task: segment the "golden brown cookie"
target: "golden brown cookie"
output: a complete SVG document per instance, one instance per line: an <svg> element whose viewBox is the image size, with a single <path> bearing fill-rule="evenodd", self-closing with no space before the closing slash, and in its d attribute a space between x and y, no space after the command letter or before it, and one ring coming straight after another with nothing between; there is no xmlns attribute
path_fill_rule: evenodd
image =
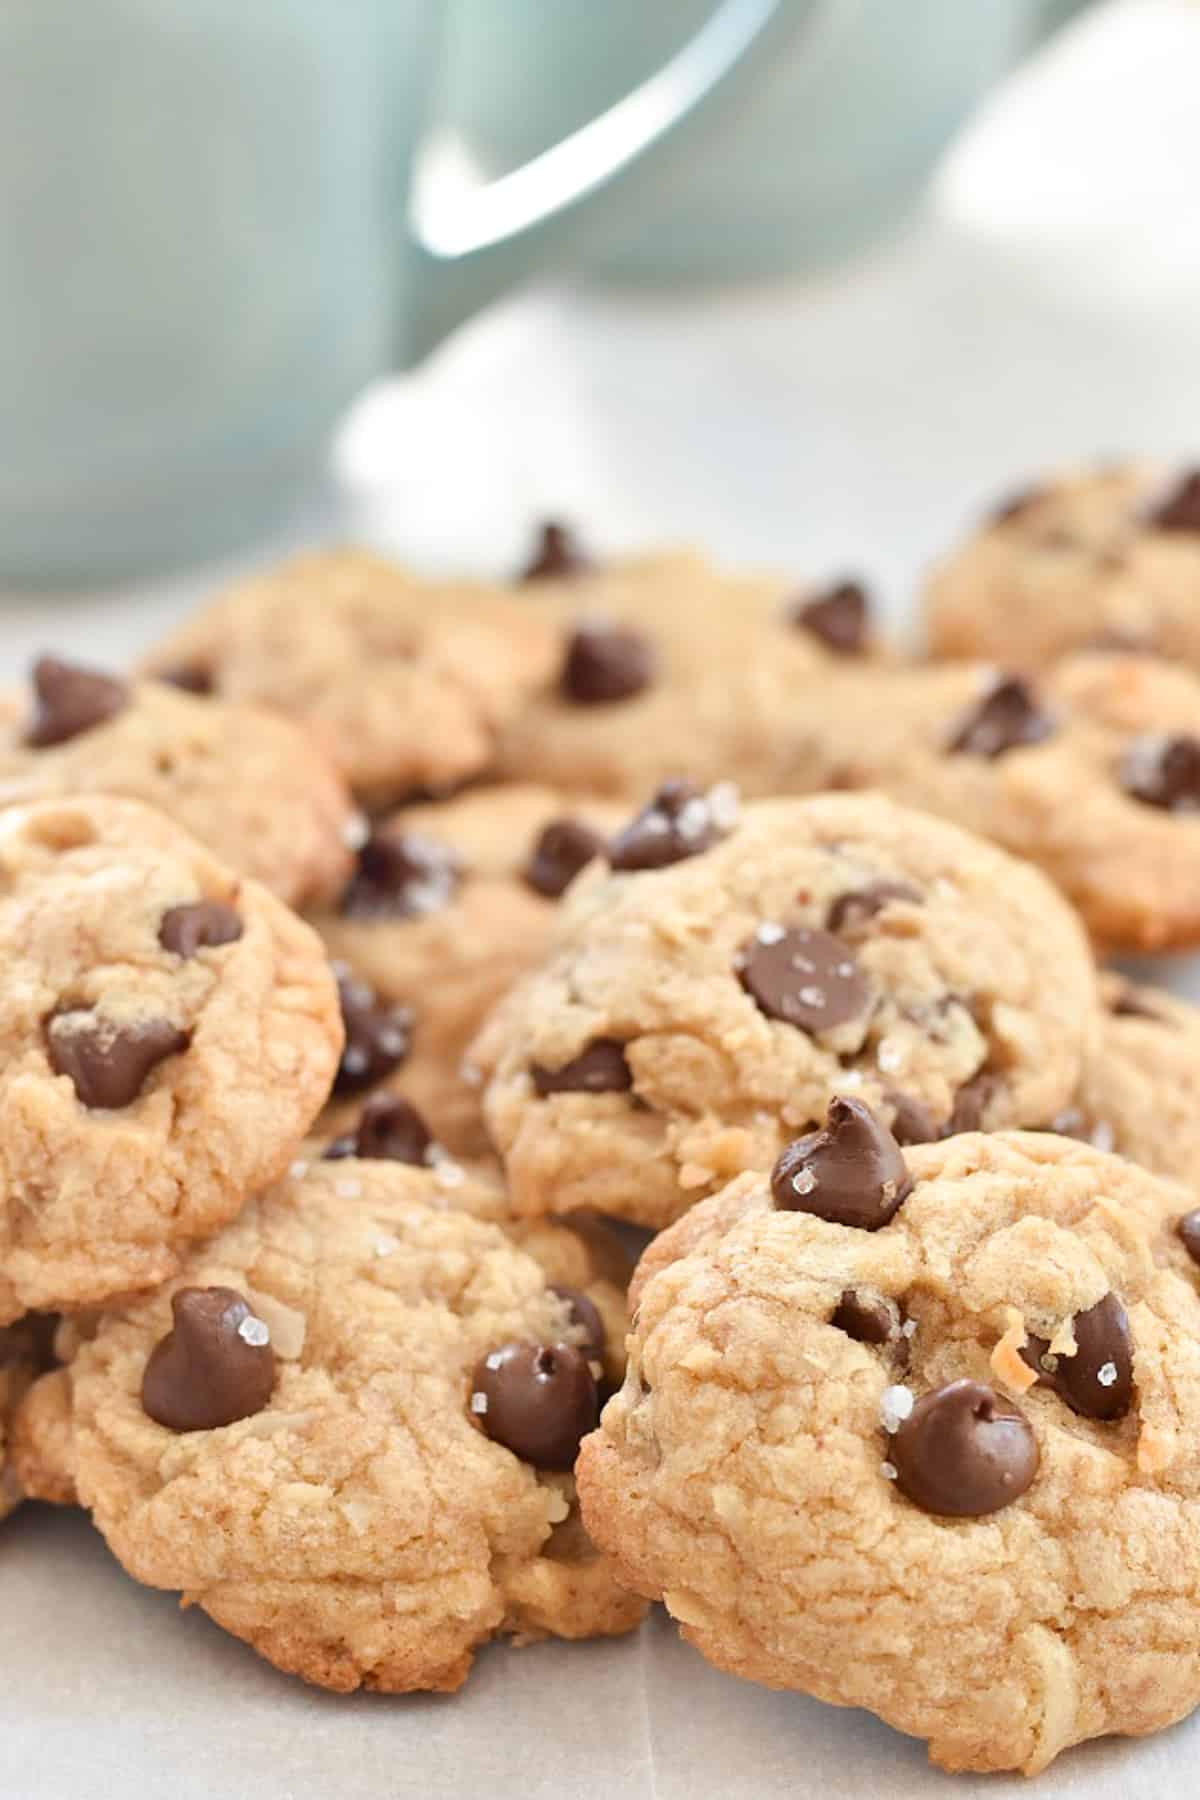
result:
<svg viewBox="0 0 1200 1800"><path fill-rule="evenodd" d="M45 656L34 665L32 697L13 695L0 702L0 806L80 793L108 793L154 805L241 873L253 877L291 906L317 903L338 891L350 867L349 839L360 825L344 785L327 758L296 726L258 709L214 703L156 683L129 683Z"/></svg>
<svg viewBox="0 0 1200 1800"><path fill-rule="evenodd" d="M685 774L702 786L732 780L748 795L779 792L787 764L781 728L826 669L846 666L874 650L864 593L854 582L796 594L780 577L731 574L692 551L653 554L534 583L532 604L556 622L558 650L552 678L538 699L515 716L501 739L499 770L510 779L551 783L563 789L640 802L661 780Z"/></svg>
<svg viewBox="0 0 1200 1800"><path fill-rule="evenodd" d="M406 1005L412 1013L408 1052L385 1084L415 1104L440 1142L457 1155L478 1155L486 1149L479 1082L462 1069L467 1049L490 1009L520 975L540 960L553 937L560 898L579 871L599 853L623 814L605 801L574 802L550 789L513 783L474 790L446 803L405 809L377 826L358 852L357 866L334 908L311 915L333 958L352 970L356 986L368 985L381 1002ZM356 1097L371 1085L343 1067L339 1089ZM329 1124L339 1129L347 1111L339 1100Z"/></svg>
<svg viewBox="0 0 1200 1800"><path fill-rule="evenodd" d="M571 1470L579 1437L594 1422L607 1319L620 1318L620 1292L606 1277L612 1253L563 1228L546 1227L519 1246L487 1217L496 1195L467 1185L451 1210L428 1172L379 1161L321 1162L257 1200L213 1242L195 1249L171 1289L102 1316L63 1374L35 1389L24 1406L30 1487L62 1490L66 1475L125 1568L139 1581L176 1590L282 1669L336 1690L453 1690L466 1678L475 1649L490 1638L620 1634L637 1624L643 1605L617 1584L580 1529Z"/></svg>
<svg viewBox="0 0 1200 1800"><path fill-rule="evenodd" d="M964 545L935 568L926 593L929 638L935 655L988 658L1012 667L1037 670L1057 656L1080 647L1112 644L1178 659L1200 670L1200 623L1194 598L1200 583L1200 469L1166 472L1128 463L1058 475L1030 487L1005 502Z"/></svg>
<svg viewBox="0 0 1200 1800"><path fill-rule="evenodd" d="M284 713L320 733L355 789L375 805L418 789L442 789L483 770L492 762L498 733L549 673L555 653L554 636L540 610L502 589L483 584L424 580L364 551L343 550L306 555L250 579L221 596L155 648L145 661L146 672L233 700L257 703Z"/></svg>
<svg viewBox="0 0 1200 1800"><path fill-rule="evenodd" d="M952 818L1041 866L1078 906L1098 943L1153 951L1200 943L1200 678L1191 670L1123 652L1092 652L1070 657L1032 677L969 663L829 675L795 713L789 792L834 787L877 787L901 802Z"/></svg>
<svg viewBox="0 0 1200 1800"><path fill-rule="evenodd" d="M253 1191L280 1175L327 1094L342 1043L336 994L320 941L259 884L241 879L161 814L126 800L79 796L0 811L0 1119L0 1323L29 1310L85 1307L168 1278L190 1240L221 1227Z"/></svg>
<svg viewBox="0 0 1200 1800"><path fill-rule="evenodd" d="M1071 1744L1109 1733L1139 1735L1170 1725L1200 1702L1200 1274L1175 1233L1182 1191L1126 1162L1058 1137L972 1134L907 1150L896 1186L897 1146L863 1125L853 1145L819 1133L770 1179L747 1174L657 1239L647 1254L625 1384L582 1449L577 1475L586 1525L637 1591L663 1600L689 1640L722 1670L871 1712L929 1743L931 1759L946 1769L1039 1771Z"/></svg>
<svg viewBox="0 0 1200 1800"><path fill-rule="evenodd" d="M966 1128L1040 1124L1072 1100L1095 1023L1095 981L1089 950L1075 917L1040 874L967 833L867 794L751 803L736 821L674 788L611 842L609 868L589 871L566 900L561 938L543 965L494 1012L471 1053L488 1078L484 1112L520 1213L567 1212L579 1206L658 1228L741 1170L768 1164L790 1136L821 1119L832 1094L860 1096L912 1143Z"/></svg>

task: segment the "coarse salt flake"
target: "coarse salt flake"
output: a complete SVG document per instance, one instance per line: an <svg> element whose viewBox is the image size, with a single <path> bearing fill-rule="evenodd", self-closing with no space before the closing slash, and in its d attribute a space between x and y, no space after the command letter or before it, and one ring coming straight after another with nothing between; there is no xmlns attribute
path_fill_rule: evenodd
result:
<svg viewBox="0 0 1200 1800"><path fill-rule="evenodd" d="M893 1435L911 1414L914 1406L914 1397L911 1389L901 1385L894 1385L885 1389L880 1400L880 1418L884 1431L889 1435Z"/></svg>
<svg viewBox="0 0 1200 1800"><path fill-rule="evenodd" d="M238 1335L247 1345L257 1348L267 1346L270 1342L270 1331L265 1321L249 1313L239 1324L237 1328Z"/></svg>

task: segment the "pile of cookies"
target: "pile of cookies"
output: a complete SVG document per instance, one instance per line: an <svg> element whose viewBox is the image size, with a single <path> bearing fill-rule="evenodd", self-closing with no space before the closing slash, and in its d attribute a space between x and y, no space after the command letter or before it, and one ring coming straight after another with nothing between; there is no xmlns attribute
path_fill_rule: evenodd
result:
<svg viewBox="0 0 1200 1800"><path fill-rule="evenodd" d="M1081 1739L1163 1728L1200 1703L1200 1009L1099 965L1110 953L1200 947L1200 477L1108 468L1056 480L1009 503L929 580L927 661L885 645L857 582L804 591L677 552L601 564L553 525L512 584L424 581L361 552L307 556L225 593L122 678L45 656L0 722L0 1511L28 1497L84 1506L132 1577L179 1593L281 1668L333 1689L457 1689L483 1642L628 1633L659 1599L710 1662L744 1677L879 1713L949 1769L1037 1771Z"/></svg>

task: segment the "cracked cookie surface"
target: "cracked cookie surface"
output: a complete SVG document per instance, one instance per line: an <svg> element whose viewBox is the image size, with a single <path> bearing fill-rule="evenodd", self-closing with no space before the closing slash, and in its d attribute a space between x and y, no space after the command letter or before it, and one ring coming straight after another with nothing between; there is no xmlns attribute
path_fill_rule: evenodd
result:
<svg viewBox="0 0 1200 1800"><path fill-rule="evenodd" d="M351 866L347 838L356 820L348 792L329 759L294 724L260 709L208 700L153 682L127 684L45 657L35 668L35 702L14 695L0 704L0 805L85 793L112 794L155 806L242 873L259 881L287 904L301 908L338 891Z"/></svg>
<svg viewBox="0 0 1200 1800"><path fill-rule="evenodd" d="M320 1162L253 1202L217 1239L193 1250L174 1288L100 1317L67 1366L34 1389L24 1407L30 1488L56 1490L70 1478L114 1552L136 1580L176 1590L281 1668L336 1690L454 1690L466 1677L475 1649L495 1635L587 1637L631 1630L644 1610L582 1533L569 1468L535 1468L482 1428L477 1396L482 1361L510 1343L557 1345L565 1363L596 1349L567 1289L587 1298L608 1323L606 1355L620 1359L624 1319L612 1252L594 1238L544 1223L518 1244L488 1217L503 1203L500 1190L469 1182L450 1208L428 1172L379 1161ZM270 1389L245 1416L214 1428L174 1430L146 1414L150 1365L195 1292L230 1292L245 1305L236 1357L271 1356ZM160 1411L188 1400L186 1367L153 1397Z"/></svg>
<svg viewBox="0 0 1200 1800"><path fill-rule="evenodd" d="M911 1190L882 1229L860 1230L813 1215L799 1195L780 1208L766 1178L744 1175L653 1242L639 1270L627 1381L582 1449L577 1475L587 1526L641 1593L664 1600L690 1641L723 1670L872 1712L919 1738L945 1769L1038 1771L1071 1744L1107 1733L1143 1734L1173 1723L1200 1702L1200 1474L1195 1448L1200 1392L1200 1272L1175 1233L1184 1191L1118 1159L1049 1135L969 1135L904 1151Z"/></svg>
<svg viewBox="0 0 1200 1800"><path fill-rule="evenodd" d="M236 586L181 626L145 658L146 673L183 680L226 699L254 702L285 713L319 733L354 788L374 805L417 789L439 789L464 780L491 764L499 731L549 672L555 655L554 635L542 613L503 588L465 582L423 580L367 552L344 550L302 556Z"/></svg>
<svg viewBox="0 0 1200 1800"><path fill-rule="evenodd" d="M520 1213L588 1209L659 1227L741 1169L768 1166L787 1139L821 1120L833 1094L855 1095L878 1109L908 1142L934 1138L953 1128L1041 1125L1072 1098L1095 1023L1095 983L1090 954L1075 917L1039 873L959 830L871 795L825 795L808 800L755 802L723 833L712 821L691 841L662 824L646 838L627 833L623 870L595 868L569 894L559 945L492 1015L471 1053L486 1075L485 1115ZM644 866L665 842L681 857L663 867Z"/></svg>
<svg viewBox="0 0 1200 1800"><path fill-rule="evenodd" d="M1147 467L1125 465L1058 475L1015 496L933 572L926 593L928 633L935 655L990 658L1010 666L1036 670L1069 650L1110 643L1178 659L1200 670L1200 624L1194 598L1200 582L1200 471L1161 472Z"/></svg>
<svg viewBox="0 0 1200 1800"><path fill-rule="evenodd" d="M6 972L0 991L0 1322L30 1310L81 1307L168 1278L188 1241L222 1226L249 1193L279 1176L328 1092L342 1041L336 994L322 947L314 934L264 889L240 878L164 817L131 801L83 796L0 811L0 949Z"/></svg>

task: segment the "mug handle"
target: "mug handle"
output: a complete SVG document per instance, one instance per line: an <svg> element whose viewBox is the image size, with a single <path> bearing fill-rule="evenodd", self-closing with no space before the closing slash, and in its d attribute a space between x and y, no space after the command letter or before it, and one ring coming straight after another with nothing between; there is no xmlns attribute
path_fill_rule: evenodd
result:
<svg viewBox="0 0 1200 1800"><path fill-rule="evenodd" d="M407 226L414 290L410 360L417 360L457 324L514 283L551 252L561 256L584 230L592 231L608 209L625 201L629 175L685 151L703 114L706 126L714 103L732 103L782 51L800 27L838 8L842 0L720 0L708 20L678 52L621 100L518 168L487 182L472 181L436 130L416 152Z"/></svg>

